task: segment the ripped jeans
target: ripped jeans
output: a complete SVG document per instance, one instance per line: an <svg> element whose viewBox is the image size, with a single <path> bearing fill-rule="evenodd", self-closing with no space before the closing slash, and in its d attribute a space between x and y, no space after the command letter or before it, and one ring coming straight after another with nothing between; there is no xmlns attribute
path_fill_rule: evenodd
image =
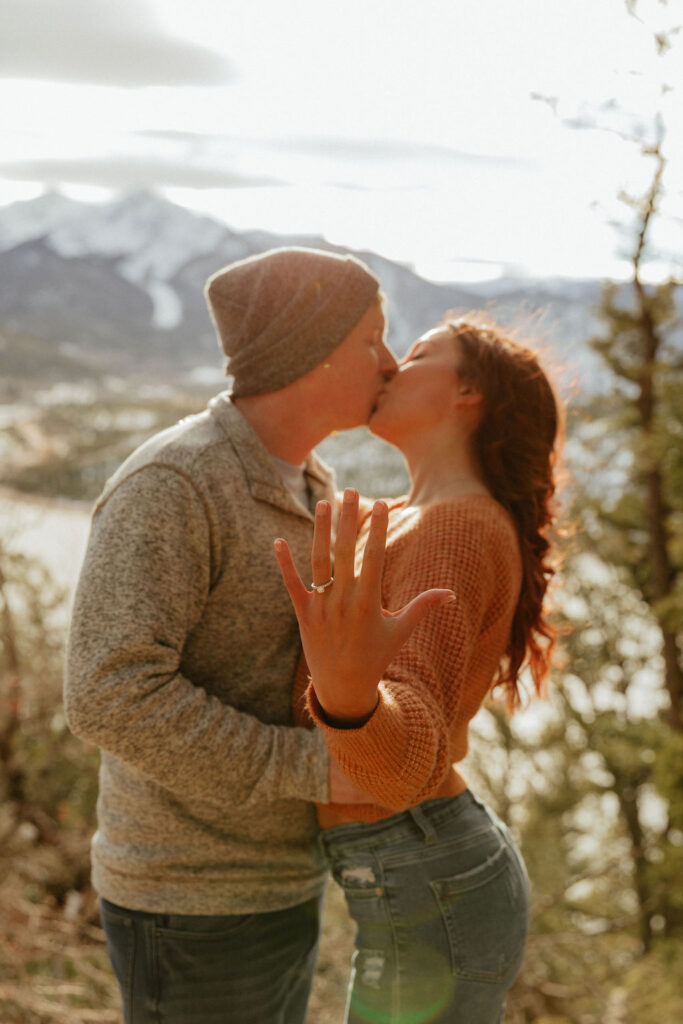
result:
<svg viewBox="0 0 683 1024"><path fill-rule="evenodd" d="M361 822L327 828L321 835L336 881L343 887L350 915L357 924L356 949L353 958L345 1022L353 1024L501 1024L506 994L522 964L528 924L528 880L523 861L506 827L468 789L459 796L429 800L412 809L374 823Z"/></svg>

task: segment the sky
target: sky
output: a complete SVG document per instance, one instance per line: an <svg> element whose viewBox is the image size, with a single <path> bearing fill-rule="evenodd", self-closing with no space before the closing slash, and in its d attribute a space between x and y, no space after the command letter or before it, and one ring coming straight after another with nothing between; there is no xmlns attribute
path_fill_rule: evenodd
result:
<svg viewBox="0 0 683 1024"><path fill-rule="evenodd" d="M0 0L0 205L31 198L50 188L89 202L102 202L128 189L151 188L181 204L217 217L234 228L319 234L336 244L375 250L436 280L475 280L505 273L583 277L624 275L623 241L612 223L630 216L617 197L621 190L640 193L649 185L653 164L626 135L652 141L655 111L661 110L666 127L667 191L655 241L663 254L683 252L683 33L671 36L672 47L659 55L653 33L683 22L683 0L367 0L239 0Z"/></svg>

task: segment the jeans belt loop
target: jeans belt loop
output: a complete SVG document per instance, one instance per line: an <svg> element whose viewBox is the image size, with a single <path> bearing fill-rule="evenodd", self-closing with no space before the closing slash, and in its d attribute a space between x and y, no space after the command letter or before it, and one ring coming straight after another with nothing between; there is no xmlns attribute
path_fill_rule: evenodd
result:
<svg viewBox="0 0 683 1024"><path fill-rule="evenodd" d="M409 808L407 812L411 817L416 826L422 834L426 843L429 844L436 842L438 838L437 831L422 808L419 805L412 808Z"/></svg>

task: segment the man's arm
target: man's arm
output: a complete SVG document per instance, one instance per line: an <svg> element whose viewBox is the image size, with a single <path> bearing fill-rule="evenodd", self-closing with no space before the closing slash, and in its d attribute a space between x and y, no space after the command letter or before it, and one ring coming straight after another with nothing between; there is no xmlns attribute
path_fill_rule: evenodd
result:
<svg viewBox="0 0 683 1024"><path fill-rule="evenodd" d="M108 497L96 514L74 603L65 682L65 711L73 733L113 754L179 796L223 802L227 793L232 801L248 803L290 798L324 802L328 799L328 756L320 731L267 724L220 701L182 675L179 669L185 640L200 620L210 588L211 530L205 504L190 479L172 468L150 465L130 476Z"/></svg>

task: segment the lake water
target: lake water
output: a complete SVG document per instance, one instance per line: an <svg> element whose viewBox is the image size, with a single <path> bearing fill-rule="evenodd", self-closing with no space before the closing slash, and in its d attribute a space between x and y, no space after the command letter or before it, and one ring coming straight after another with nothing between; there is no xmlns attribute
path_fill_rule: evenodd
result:
<svg viewBox="0 0 683 1024"><path fill-rule="evenodd" d="M90 522L90 507L87 503L35 498L0 488L0 527L3 543L8 547L40 560L49 570L57 583L72 594L77 581L87 542Z"/></svg>

